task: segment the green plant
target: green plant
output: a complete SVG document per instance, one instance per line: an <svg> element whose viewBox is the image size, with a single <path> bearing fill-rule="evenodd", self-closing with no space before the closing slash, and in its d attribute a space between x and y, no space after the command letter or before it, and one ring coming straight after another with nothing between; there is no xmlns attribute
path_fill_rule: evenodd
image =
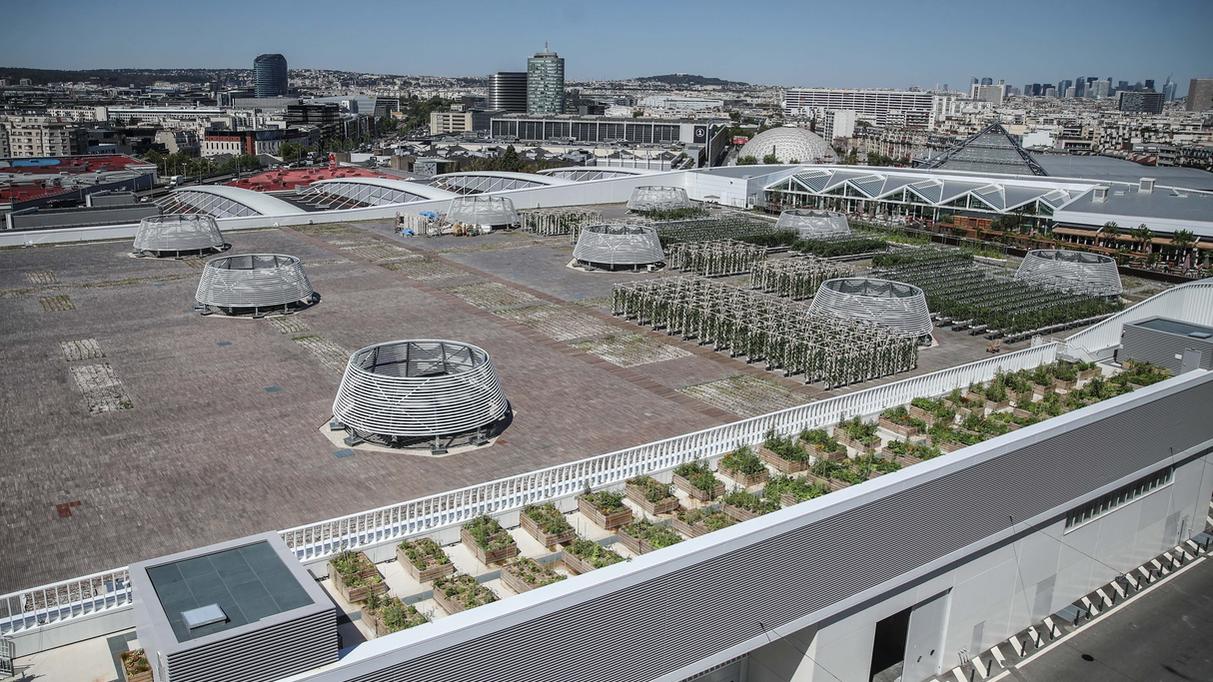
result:
<svg viewBox="0 0 1213 682"><path fill-rule="evenodd" d="M654 549L658 549L676 544L684 539L677 532L667 526L653 523L646 520L639 520L625 526L621 530L631 537L644 541Z"/></svg>
<svg viewBox="0 0 1213 682"><path fill-rule="evenodd" d="M582 560L595 568L600 568L623 561L623 557L617 553L593 541L578 537L571 543L564 546L564 551Z"/></svg>
<svg viewBox="0 0 1213 682"><path fill-rule="evenodd" d="M460 604L465 608L472 608L496 601L496 595L486 587L478 583L475 577L468 575L453 575L436 579L434 583L434 589L442 594L447 598Z"/></svg>
<svg viewBox="0 0 1213 682"><path fill-rule="evenodd" d="M843 421L838 424L837 428L842 430L849 438L867 447L873 447L879 443L879 438L877 434L877 425L872 423L865 423L858 416L851 419Z"/></svg>
<svg viewBox="0 0 1213 682"><path fill-rule="evenodd" d="M527 557L519 557L510 561L503 570L508 570L529 586L536 588L563 580L566 576L556 573L552 568Z"/></svg>
<svg viewBox="0 0 1213 682"><path fill-rule="evenodd" d="M923 460L929 459L942 455L941 451L936 447L924 444L915 443L907 441L890 441L887 446L888 450L896 455L912 457Z"/></svg>
<svg viewBox="0 0 1213 682"><path fill-rule="evenodd" d="M798 443L796 439L788 436L781 436L772 431L767 433L763 442L763 446L783 459L790 461L807 462L810 458L808 451Z"/></svg>
<svg viewBox="0 0 1213 682"><path fill-rule="evenodd" d="M406 604L397 597L379 598L376 594L373 608L369 599L367 605L370 610L376 612L385 629L390 633L410 628L428 622L427 618L412 605Z"/></svg>
<svg viewBox="0 0 1213 682"><path fill-rule="evenodd" d="M765 514L780 509L778 501L749 492L740 490L728 493L722 499L722 503L757 514Z"/></svg>
<svg viewBox="0 0 1213 682"><path fill-rule="evenodd" d="M343 583L350 588L379 584L384 580L374 564L361 552L348 550L340 553L331 559L331 563L340 575Z"/></svg>
<svg viewBox="0 0 1213 682"><path fill-rule="evenodd" d="M783 494L790 495L799 503L825 494L829 491L824 487L810 482L803 478L788 476L776 476L768 482L763 492L766 497L773 501L778 502Z"/></svg>
<svg viewBox="0 0 1213 682"><path fill-rule="evenodd" d="M574 530L564 515L559 511L553 503L547 503L540 505L528 505L523 508L522 513L529 517L546 535L560 535Z"/></svg>
<svg viewBox="0 0 1213 682"><path fill-rule="evenodd" d="M144 648L135 650L123 651L121 654L123 669L127 676L148 672L151 670Z"/></svg>
<svg viewBox="0 0 1213 682"><path fill-rule="evenodd" d="M613 491L603 490L601 491L583 493L582 498L601 512L606 515L626 509L623 503L623 494Z"/></svg>
<svg viewBox="0 0 1213 682"><path fill-rule="evenodd" d="M645 498L648 502L657 503L672 497L673 493L669 484L662 483L650 476L642 475L627 480L627 484L638 488L642 490Z"/></svg>
<svg viewBox="0 0 1213 682"><path fill-rule="evenodd" d="M719 482L709 467L701 461L683 463L674 469L675 474L685 479L692 485L699 490L710 495L714 493Z"/></svg>
<svg viewBox="0 0 1213 682"><path fill-rule="evenodd" d="M464 527L475 541L477 545L487 552L491 552L513 546L516 544L512 536L494 519L486 515L482 515L464 525Z"/></svg>
<svg viewBox="0 0 1213 682"><path fill-rule="evenodd" d="M717 509L705 507L691 510L678 511L677 518L688 525L693 526L699 525L711 532L735 524L736 520Z"/></svg>
<svg viewBox="0 0 1213 682"><path fill-rule="evenodd" d="M749 446L743 446L723 456L720 462L720 467L727 470L740 473L749 476L756 476L766 471L766 467Z"/></svg>
<svg viewBox="0 0 1213 682"><path fill-rule="evenodd" d="M434 566L450 563L450 559L439 544L429 537L425 537L414 540L404 541L399 544L399 548L403 551L408 559L417 569L422 570Z"/></svg>

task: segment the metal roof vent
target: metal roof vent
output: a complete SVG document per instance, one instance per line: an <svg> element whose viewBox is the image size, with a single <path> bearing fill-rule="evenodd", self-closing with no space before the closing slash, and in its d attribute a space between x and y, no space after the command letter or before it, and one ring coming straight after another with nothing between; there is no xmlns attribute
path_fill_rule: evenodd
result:
<svg viewBox="0 0 1213 682"><path fill-rule="evenodd" d="M1093 193L1092 201L1096 203L1102 203L1106 201L1108 194L1109 188L1105 186L1098 186L1094 188Z"/></svg>
<svg viewBox="0 0 1213 682"><path fill-rule="evenodd" d="M210 604L190 610L183 611L181 614L187 628L191 630L217 623L227 622L229 618L218 604Z"/></svg>
<svg viewBox="0 0 1213 682"><path fill-rule="evenodd" d="M1146 178L1144 177L1140 179L1139 191L1143 193L1149 193L1153 191L1155 183L1155 178Z"/></svg>

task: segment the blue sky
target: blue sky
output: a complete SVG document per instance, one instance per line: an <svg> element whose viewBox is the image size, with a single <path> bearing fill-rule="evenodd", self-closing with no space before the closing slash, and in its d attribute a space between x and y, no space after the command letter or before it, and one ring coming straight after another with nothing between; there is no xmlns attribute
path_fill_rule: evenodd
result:
<svg viewBox="0 0 1213 682"><path fill-rule="evenodd" d="M499 70L524 69L526 55L542 48L545 40L564 57L569 80L685 72L769 84L874 87L965 85L973 75L1002 78L1015 85L1088 75L1135 81L1153 77L1159 84L1171 72L1183 93L1191 76L1213 76L1213 0L1018 0L1014 2L911 0L722 2L651 0L499 0L419 1L209 0L189 3L172 0L13 2L0 29L0 65L51 68L183 67L248 67L259 52L283 52L292 67L317 67L369 72L480 75Z"/></svg>

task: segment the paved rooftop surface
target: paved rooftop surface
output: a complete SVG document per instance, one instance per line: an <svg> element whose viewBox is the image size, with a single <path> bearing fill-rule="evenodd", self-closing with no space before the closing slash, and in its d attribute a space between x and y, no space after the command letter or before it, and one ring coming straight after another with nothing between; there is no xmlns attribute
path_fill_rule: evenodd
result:
<svg viewBox="0 0 1213 682"><path fill-rule="evenodd" d="M1213 563L1206 557L1197 565L1152 589L1146 594L1087 627L1014 670L1004 679L1025 682L1084 682L1213 681Z"/></svg>
<svg viewBox="0 0 1213 682"><path fill-rule="evenodd" d="M608 315L610 288L619 281L666 274L582 273L564 267L572 251L567 238L511 233L472 238L396 238L388 222L230 233L231 253L276 252L299 256L323 302L294 316L256 320L198 316L191 307L202 261L129 259L126 241L0 251L0 517L5 518L0 566L0 593L259 532L304 524L624 448L834 394ZM491 353L515 412L513 424L492 446L441 458L361 449L347 456L322 434L348 352L372 343L403 338L450 338L474 343ZM917 374L986 357L982 338L942 331L939 346L922 352Z"/></svg>

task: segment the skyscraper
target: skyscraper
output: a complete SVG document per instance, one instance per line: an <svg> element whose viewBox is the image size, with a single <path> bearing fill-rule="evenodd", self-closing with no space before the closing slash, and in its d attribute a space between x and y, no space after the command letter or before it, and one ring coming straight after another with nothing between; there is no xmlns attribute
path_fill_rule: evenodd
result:
<svg viewBox="0 0 1213 682"><path fill-rule="evenodd" d="M1191 111L1204 111L1213 110L1213 78L1202 79L1194 78L1190 82L1186 103L1186 110Z"/></svg>
<svg viewBox="0 0 1213 682"><path fill-rule="evenodd" d="M526 112L527 108L528 88L527 89L528 76L527 72L497 72L490 76L488 89L487 108L491 110L503 110L509 112Z"/></svg>
<svg viewBox="0 0 1213 682"><path fill-rule="evenodd" d="M1175 98L1177 87L1177 83L1171 80L1169 75L1164 83L1163 88L1164 101L1169 102L1173 101Z"/></svg>
<svg viewBox="0 0 1213 682"><path fill-rule="evenodd" d="M1087 77L1079 75L1074 82L1074 98L1082 98L1085 94Z"/></svg>
<svg viewBox="0 0 1213 682"><path fill-rule="evenodd" d="M545 46L545 50L534 55L528 59L526 108L528 114L556 114L564 112L564 59Z"/></svg>
<svg viewBox="0 0 1213 682"><path fill-rule="evenodd" d="M288 94L287 62L282 54L261 54L254 60L254 80L255 98L284 96Z"/></svg>

